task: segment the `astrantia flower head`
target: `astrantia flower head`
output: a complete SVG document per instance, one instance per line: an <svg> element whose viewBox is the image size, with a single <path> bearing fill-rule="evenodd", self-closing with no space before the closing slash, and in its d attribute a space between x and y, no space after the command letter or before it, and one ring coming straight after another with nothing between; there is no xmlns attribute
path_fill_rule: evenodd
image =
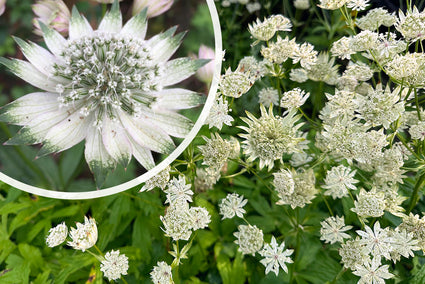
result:
<svg viewBox="0 0 425 284"><path fill-rule="evenodd" d="M170 166L167 166L166 168L145 182L145 185L141 188L140 192L144 191L148 191L153 189L156 187L160 187L163 191L167 185L170 178L170 170L171 170Z"/></svg>
<svg viewBox="0 0 425 284"><path fill-rule="evenodd" d="M265 107L261 104L261 117L257 119L255 116L248 112L247 111L248 118L241 118L249 127L241 126L239 127L248 133L239 135L245 139L242 146L245 154L249 156L248 161L252 161L258 158L260 169L267 165L269 170L274 167L274 160L281 160L284 153L290 154L295 152L299 152L299 149L295 146L304 139L298 136L298 130L301 124L294 125L299 120L300 116L296 115L296 111L291 111L284 117L274 116L272 107L267 111Z"/></svg>
<svg viewBox="0 0 425 284"><path fill-rule="evenodd" d="M396 22L395 27L402 35L407 41L414 42L418 40L423 40L425 37L425 11L420 12L415 5L412 9L408 10L405 15L400 9L399 14L399 18Z"/></svg>
<svg viewBox="0 0 425 284"><path fill-rule="evenodd" d="M351 226L345 226L344 220L344 216L342 217L337 216L335 217L330 217L321 222L320 221L321 227L320 232L321 236L321 240L325 241L325 243L329 243L332 244L338 242L343 242L344 238L350 238L350 235L344 232L349 230L353 227Z"/></svg>
<svg viewBox="0 0 425 284"><path fill-rule="evenodd" d="M280 102L280 106L290 110L291 109L295 109L300 107L304 104L308 97L309 97L310 93L307 93L299 88L296 88L291 90L284 93L283 94Z"/></svg>
<svg viewBox="0 0 425 284"><path fill-rule="evenodd" d="M265 273L268 274L271 270L278 276L280 267L288 274L288 269L285 263L293 263L292 259L289 256L293 254L293 249L285 249L285 244L283 241L281 245L278 245L276 240L273 235L270 244L264 244L263 249L258 253L265 258L260 261L266 268Z"/></svg>
<svg viewBox="0 0 425 284"><path fill-rule="evenodd" d="M49 230L49 234L46 238L46 242L49 247L54 247L59 245L65 241L68 233L68 229L65 223L64 222L54 227Z"/></svg>
<svg viewBox="0 0 425 284"><path fill-rule="evenodd" d="M85 140L85 158L90 168L94 173L98 188L102 184L107 174L119 163L126 167L133 155L146 170L155 166L151 151L168 154L175 148L171 136L184 138L190 130L193 123L175 111L199 105L203 100L199 95L191 91L179 88L165 89L191 76L208 61L179 58L168 61L180 44L183 34L173 35L176 28L170 29L145 41L147 25L146 9L122 26L122 17L116 0L110 12L105 15L97 30L93 30L88 21L74 7L69 27L69 39L64 38L54 30L40 23L44 38L49 51L33 43L29 43L16 39L28 61L0 59L0 63L6 66L16 75L43 91L25 95L4 108L0 119L24 127L8 144L44 144L37 156L63 151Z"/></svg>
<svg viewBox="0 0 425 284"><path fill-rule="evenodd" d="M384 196L383 192L376 192L376 189L370 190L372 191L367 192L363 189L361 189L357 197L357 201L354 200L355 208L350 209L358 215L358 216L363 217L379 217L384 214L385 204Z"/></svg>
<svg viewBox="0 0 425 284"><path fill-rule="evenodd" d="M186 202L192 202L192 198L193 192L191 189L191 185L190 184L186 184L186 181L184 176L180 175L178 179L177 178L173 178L168 184L168 188L163 191L167 194L167 198L166 203L173 205L177 203Z"/></svg>
<svg viewBox="0 0 425 284"><path fill-rule="evenodd" d="M346 4L349 0L320 0L320 4L318 6L324 9L335 10L340 8Z"/></svg>
<svg viewBox="0 0 425 284"><path fill-rule="evenodd" d="M369 0L349 0L347 4L347 7L350 8L355 11L362 11L366 9L368 5Z"/></svg>
<svg viewBox="0 0 425 284"><path fill-rule="evenodd" d="M223 215L222 219L230 218L228 219L232 219L235 215L241 218L242 218L244 213L246 213L246 212L243 208L246 204L248 200L243 198L243 196L239 196L238 194L234 193L226 195L226 198L222 199L220 205L219 204L220 211L220 215Z"/></svg>
<svg viewBox="0 0 425 284"><path fill-rule="evenodd" d="M264 105L269 106L270 104L277 105L278 105L279 98L279 94L277 90L271 87L270 87L262 89L258 94L259 102L259 103Z"/></svg>
<svg viewBox="0 0 425 284"><path fill-rule="evenodd" d="M249 225L238 225L238 232L234 232L234 236L238 239L234 242L239 245L239 251L245 254L251 254L253 255L261 249L263 245L263 234L262 230L258 228L254 225L255 226Z"/></svg>
<svg viewBox="0 0 425 284"><path fill-rule="evenodd" d="M220 170L229 157L232 150L231 146L232 146L230 142L224 139L217 133L212 133L211 138L203 137L206 142L206 144L198 147L202 154L204 158L203 160L203 164L207 165L217 170Z"/></svg>
<svg viewBox="0 0 425 284"><path fill-rule="evenodd" d="M238 98L244 94L249 91L255 80L255 79L251 77L248 73L239 71L237 70L232 72L230 68L226 70L225 75L222 75L219 83L219 87L221 94L225 96Z"/></svg>
<svg viewBox="0 0 425 284"><path fill-rule="evenodd" d="M353 274L361 277L358 283L361 284L367 284L371 283L375 284L385 284L385 279L389 279L395 276L388 272L389 265L381 265L381 259L375 256L373 259L365 262L361 264L356 265L355 269L353 272Z"/></svg>
<svg viewBox="0 0 425 284"><path fill-rule="evenodd" d="M127 275L127 271L129 267L128 264L128 259L124 254L120 254L119 250L115 251L113 250L111 251L106 253L104 258L106 258L101 262L100 266L100 270L104 273L104 277L108 278L109 281L114 280L120 279L122 274L123 275Z"/></svg>
<svg viewBox="0 0 425 284"><path fill-rule="evenodd" d="M356 171L351 171L351 169L342 165L338 165L340 166L334 167L328 171L325 180L325 184L322 188L328 189L323 193L326 195L331 195L335 199L344 197L349 195L348 189L354 190L357 188L354 184L358 182L358 180L354 179L354 174L355 176Z"/></svg>
<svg viewBox="0 0 425 284"><path fill-rule="evenodd" d="M302 10L306 10L310 8L310 4L309 0L294 0L293 4L296 9Z"/></svg>
<svg viewBox="0 0 425 284"><path fill-rule="evenodd" d="M173 284L174 282L172 278L171 266L170 266L166 263L163 261L157 263L157 266L154 267L150 274L152 279L153 283L158 284Z"/></svg>
<svg viewBox="0 0 425 284"><path fill-rule="evenodd" d="M209 124L209 128L216 127L217 127L220 131L223 126L223 124L230 126L231 126L232 121L234 120L232 116L228 114L231 109L229 109L227 100L222 96L221 95L217 95L217 97L211 108L209 115L205 121L205 124Z"/></svg>
<svg viewBox="0 0 425 284"><path fill-rule="evenodd" d="M253 38L257 39L256 43L259 41L267 41L271 39L277 31L291 31L292 24L289 19L282 15L273 15L261 21L259 19L251 25L249 25L249 31Z"/></svg>
<svg viewBox="0 0 425 284"><path fill-rule="evenodd" d="M87 249L91 248L96 242L98 237L98 233L96 223L93 218L87 218L85 215L84 220L85 220L84 224L77 222L76 224L77 228L71 228L69 234L72 240L68 242L68 245L78 250L82 250L83 252Z"/></svg>

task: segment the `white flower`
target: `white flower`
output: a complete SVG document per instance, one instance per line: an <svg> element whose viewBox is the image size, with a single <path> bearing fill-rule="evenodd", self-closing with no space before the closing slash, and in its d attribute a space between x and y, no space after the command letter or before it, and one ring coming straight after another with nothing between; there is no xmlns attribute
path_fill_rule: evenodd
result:
<svg viewBox="0 0 425 284"><path fill-rule="evenodd" d="M249 91L253 84L253 78L250 77L248 73L244 72L236 71L232 72L230 68L226 70L225 75L222 75L219 84L219 88L222 95L230 97L238 98L244 94Z"/></svg>
<svg viewBox="0 0 425 284"><path fill-rule="evenodd" d="M189 210L190 215L192 219L192 228L194 231L200 229L206 228L211 221L211 217L209 213L205 208L201 207L191 207Z"/></svg>
<svg viewBox="0 0 425 284"><path fill-rule="evenodd" d="M123 253L121 256L119 250L115 251L113 250L111 251L106 253L104 258L106 259L102 261L100 265L100 269L104 274L104 275L109 281L114 280L121 278L121 275L127 275L127 271L129 267L128 264L128 259Z"/></svg>
<svg viewBox="0 0 425 284"><path fill-rule="evenodd" d="M299 131L298 130L301 124L294 125L299 120L300 116L296 115L296 111L291 111L284 117L275 116L273 113L273 108L269 108L268 112L263 105L260 105L261 117L257 119L255 116L248 112L247 111L248 118L241 118L249 127L241 126L239 127L248 133L239 135L246 140L242 142L243 144L244 154L249 156L247 160L249 162L259 159L259 168L261 169L266 165L270 171L273 168L275 160L282 160L283 154L287 153L290 154L295 152L299 152L297 146L304 138L299 137Z"/></svg>
<svg viewBox="0 0 425 284"><path fill-rule="evenodd" d="M320 228L321 238L319 238L327 243L328 243L332 244L338 242L343 242L344 238L348 238L352 237L348 234L343 232L350 230L353 226L345 226L344 219L344 217L341 217L337 216L335 217L330 217L319 223L322 225L321 230Z"/></svg>
<svg viewBox="0 0 425 284"><path fill-rule="evenodd" d="M193 192L191 189L191 185L190 184L186 184L186 181L184 176L180 175L178 179L174 178L168 183L168 188L163 191L167 194L167 198L166 203L173 205L177 203L186 202L192 202L192 198Z"/></svg>
<svg viewBox="0 0 425 284"><path fill-rule="evenodd" d="M84 220L85 220L84 224L77 222L76 224L77 228L71 228L69 234L72 240L67 243L67 244L75 249L84 251L94 246L96 242L98 237L98 233L96 223L93 218L87 218L85 215Z"/></svg>
<svg viewBox="0 0 425 284"><path fill-rule="evenodd" d="M239 245L239 251L245 254L250 254L255 255L255 253L259 251L263 245L263 234L262 230L258 228L254 225L255 226L249 225L238 225L238 232L234 232L234 236L238 239L234 242Z"/></svg>
<svg viewBox="0 0 425 284"><path fill-rule="evenodd" d="M315 64L317 60L317 56L318 52L314 50L314 46L310 43L304 42L304 43L294 50L294 51L291 57L293 60L294 65L295 63L300 62L301 66L306 69L310 69L312 65L314 65Z"/></svg>
<svg viewBox="0 0 425 284"><path fill-rule="evenodd" d="M414 237L413 233L408 233L405 229L401 230L397 229L396 230L390 231L392 239L393 239L392 246L394 250L391 253L392 258L394 261L399 260L399 256L401 255L407 258L412 257L414 257L414 252L412 251L416 251L420 250L420 248L418 244L420 242ZM394 254L395 256L397 258L394 258Z"/></svg>
<svg viewBox="0 0 425 284"><path fill-rule="evenodd" d="M234 120L232 116L227 113L232 110L228 108L228 103L226 99L222 96L218 96L211 108L209 115L205 121L205 124L209 124L209 128L216 127L217 127L220 131L223 126L223 124L230 126L231 126L232 121Z"/></svg>
<svg viewBox="0 0 425 284"><path fill-rule="evenodd" d="M212 133L211 138L203 137L207 144L199 146L198 147L203 157L203 163L201 164L207 165L219 171L223 166L229 157L232 151L232 144L228 140L224 140L218 133Z"/></svg>
<svg viewBox="0 0 425 284"><path fill-rule="evenodd" d="M358 216L363 217L379 217L384 214L385 206L385 196L383 192L376 192L375 188L368 192L362 188L359 193L357 197L357 201L354 201L355 208L351 208L351 211L355 212Z"/></svg>
<svg viewBox="0 0 425 284"><path fill-rule="evenodd" d="M348 189L356 190L356 186L354 184L359 181L353 178L356 172L357 171L351 171L351 169L342 165L338 165L340 166L334 167L328 171L325 180L325 184L323 188L327 189L324 194L327 195L331 195L335 199L344 197L348 195Z"/></svg>
<svg viewBox="0 0 425 284"><path fill-rule="evenodd" d="M365 231L357 230L357 234L362 237L359 243L365 245L368 250L375 258L379 258L382 256L386 258L386 259L390 259L390 254L389 254L392 250L391 244L393 240L388 234L388 229L381 229L379 221L374 224L374 228L373 232L369 226L365 226Z"/></svg>
<svg viewBox="0 0 425 284"><path fill-rule="evenodd" d="M347 4L347 7L350 8L355 11L362 11L366 9L368 5L369 0L349 0Z"/></svg>
<svg viewBox="0 0 425 284"><path fill-rule="evenodd" d="M174 283L172 279L172 275L171 268L168 264L163 261L159 262L157 262L157 266L154 267L150 274L152 280L154 284L170 284Z"/></svg>
<svg viewBox="0 0 425 284"><path fill-rule="evenodd" d="M310 8L310 4L309 0L294 0L293 4L296 9L302 10L306 10Z"/></svg>
<svg viewBox="0 0 425 284"><path fill-rule="evenodd" d="M69 39L65 39L56 31L40 23L45 41L49 51L33 43L27 43L20 39L16 40L29 62L15 59L11 60L0 58L0 63L9 68L14 74L43 91L29 94L18 99L2 109L1 120L24 127L8 144L44 144L37 156L63 151L85 140L85 158L95 177L97 186L101 186L108 173L119 163L126 167L133 155L144 168L151 169L155 164L151 151L167 154L176 148L170 136L184 138L192 128L192 121L176 112L180 109L186 109L199 105L204 99L194 92L179 88L166 88L180 82L195 73L197 69L204 65L207 61L184 58L169 60L180 44L183 34L173 35L177 28L172 28L146 41L145 36L147 28L146 9L122 26L122 14L116 0L110 12L105 15L97 30L93 30L86 18L80 15L76 8L73 9L69 27Z"/></svg>
<svg viewBox="0 0 425 284"><path fill-rule="evenodd" d="M367 261L360 265L356 265L356 269L353 272L353 274L362 277L357 284L385 284L385 279L391 279L394 275L388 272L389 265L385 265L381 266L380 258L374 257L371 261Z"/></svg>
<svg viewBox="0 0 425 284"><path fill-rule="evenodd" d="M285 249L285 243L283 242L279 247L274 236L273 235L270 244L264 244L263 249L258 253L265 258L260 261L266 268L265 273L268 274L271 270L277 275L279 274L279 270L280 266L287 274L288 273L288 269L285 263L293 263L292 259L288 256L292 255L293 251L292 249Z"/></svg>
<svg viewBox="0 0 425 284"><path fill-rule="evenodd" d="M164 190L168 183L170 178L170 172L171 168L169 165L155 176L146 181L144 186L140 189L140 192L147 191L154 189L156 187L158 187Z"/></svg>
<svg viewBox="0 0 425 284"><path fill-rule="evenodd" d="M262 23L259 19L252 24L248 26L250 32L252 36L258 40L256 41L267 41L271 39L277 31L291 31L292 24L289 19L281 15L273 15L265 19Z"/></svg>
<svg viewBox="0 0 425 284"><path fill-rule="evenodd" d="M320 0L320 4L318 6L324 9L335 10L340 8L346 4L349 0Z"/></svg>
<svg viewBox="0 0 425 284"><path fill-rule="evenodd" d="M65 223L66 222L63 222L55 227L54 227L49 230L49 234L46 238L46 242L49 247L54 247L59 245L65 241L68 233L68 229Z"/></svg>
<svg viewBox="0 0 425 284"><path fill-rule="evenodd" d="M235 215L241 218L242 218L244 213L246 212L243 208L246 204L248 200L243 198L243 196L239 196L238 194L234 193L226 195L226 198L222 199L220 205L219 204L220 211L220 215L223 215L222 219L226 219L226 218L230 219L234 217Z"/></svg>
<svg viewBox="0 0 425 284"><path fill-rule="evenodd" d="M192 234L193 220L189 210L189 207L187 203L185 204L180 203L170 206L167 210L165 216L160 216L160 220L162 221L164 227L163 230L166 236L171 237L174 241L181 240L188 240Z"/></svg>
<svg viewBox="0 0 425 284"><path fill-rule="evenodd" d="M259 98L258 102L266 106L270 106L270 104L277 105L278 105L279 98L279 94L277 90L271 87L266 88L262 89L261 89L259 93L258 94L258 98Z"/></svg>
<svg viewBox="0 0 425 284"><path fill-rule="evenodd" d="M280 106L290 110L291 109L298 108L302 106L306 101L311 93L307 93L299 88L296 88L291 90L284 93L283 94L280 102Z"/></svg>

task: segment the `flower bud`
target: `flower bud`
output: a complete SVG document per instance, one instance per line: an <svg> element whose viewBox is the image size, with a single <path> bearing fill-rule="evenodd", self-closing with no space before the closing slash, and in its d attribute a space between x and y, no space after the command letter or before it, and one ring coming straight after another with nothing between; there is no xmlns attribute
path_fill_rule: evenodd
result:
<svg viewBox="0 0 425 284"><path fill-rule="evenodd" d="M165 12L170 9L170 8L174 2L174 0L134 0L133 5L132 12L133 16L138 14L144 9L148 6L147 17L150 18L155 17Z"/></svg>
<svg viewBox="0 0 425 284"><path fill-rule="evenodd" d="M6 0L0 0L0 15L2 15L4 13L6 5Z"/></svg>
<svg viewBox="0 0 425 284"><path fill-rule="evenodd" d="M211 83L214 73L215 67L214 63L215 53L213 49L208 47L204 45L201 45L199 49L198 56L199 59L211 59L211 61L207 64L198 70L196 74L199 80L207 84Z"/></svg>
<svg viewBox="0 0 425 284"><path fill-rule="evenodd" d="M63 35L65 35L68 33L69 21L71 16L68 8L65 3L61 0L43 0L35 2L37 3L32 6L33 12L37 15L33 20L33 24L35 28L34 32L39 35L42 35L41 29L39 23L39 21L54 29Z"/></svg>

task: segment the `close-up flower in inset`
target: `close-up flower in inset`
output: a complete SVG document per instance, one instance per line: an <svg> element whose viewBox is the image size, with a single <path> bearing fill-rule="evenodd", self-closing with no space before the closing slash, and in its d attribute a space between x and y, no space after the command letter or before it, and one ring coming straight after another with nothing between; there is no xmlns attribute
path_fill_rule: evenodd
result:
<svg viewBox="0 0 425 284"><path fill-rule="evenodd" d="M2 109L0 120L23 127L14 137L5 143L9 145L22 144L43 144L38 157L68 149L84 140L85 144L85 158L95 177L97 187L100 188L107 175L119 162L125 169L133 156L147 171L155 166L152 151L168 155L175 147L172 137L184 138L192 128L193 122L176 111L191 108L203 103L204 98L192 91L180 88L168 88L191 76L209 60L194 60L185 57L169 60L181 43L184 33L175 34L176 28L172 28L149 39L145 39L147 27L146 9L131 19L123 27L121 13L116 0L110 11L106 13L97 30L93 30L88 21L74 7L69 25L69 38L65 39L55 30L39 22L48 51L36 44L16 38L17 42L28 61L0 58L0 62L16 75L42 91L29 94L19 98Z"/></svg>

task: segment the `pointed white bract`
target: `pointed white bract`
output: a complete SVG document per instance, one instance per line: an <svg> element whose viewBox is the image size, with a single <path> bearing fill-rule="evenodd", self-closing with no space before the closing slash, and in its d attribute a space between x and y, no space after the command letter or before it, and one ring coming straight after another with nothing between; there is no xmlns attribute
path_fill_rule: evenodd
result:
<svg viewBox="0 0 425 284"><path fill-rule="evenodd" d="M126 167L133 156L148 170L155 166L151 151L166 154L170 153L175 147L171 136L182 138L186 137L193 125L192 121L177 113L177 110L192 108L204 102L204 98L192 91L176 88L164 88L174 85L191 76L208 61L185 58L178 58L168 61L180 45L184 33L174 35L176 28L174 27L148 40L144 39L147 28L146 9L123 25L117 0L103 18L97 30L93 29L86 18L74 8L69 23L69 38L66 39L53 29L40 22L40 28L49 51L33 43L15 39L28 61L0 58L0 63L6 66L17 76L45 92L32 93L20 98L3 108L0 120L23 126L17 135L6 144L29 144L42 143L43 146L38 156L63 151L82 141L86 144L85 158L95 176L97 187L101 186L109 171L114 169L118 163Z"/></svg>

